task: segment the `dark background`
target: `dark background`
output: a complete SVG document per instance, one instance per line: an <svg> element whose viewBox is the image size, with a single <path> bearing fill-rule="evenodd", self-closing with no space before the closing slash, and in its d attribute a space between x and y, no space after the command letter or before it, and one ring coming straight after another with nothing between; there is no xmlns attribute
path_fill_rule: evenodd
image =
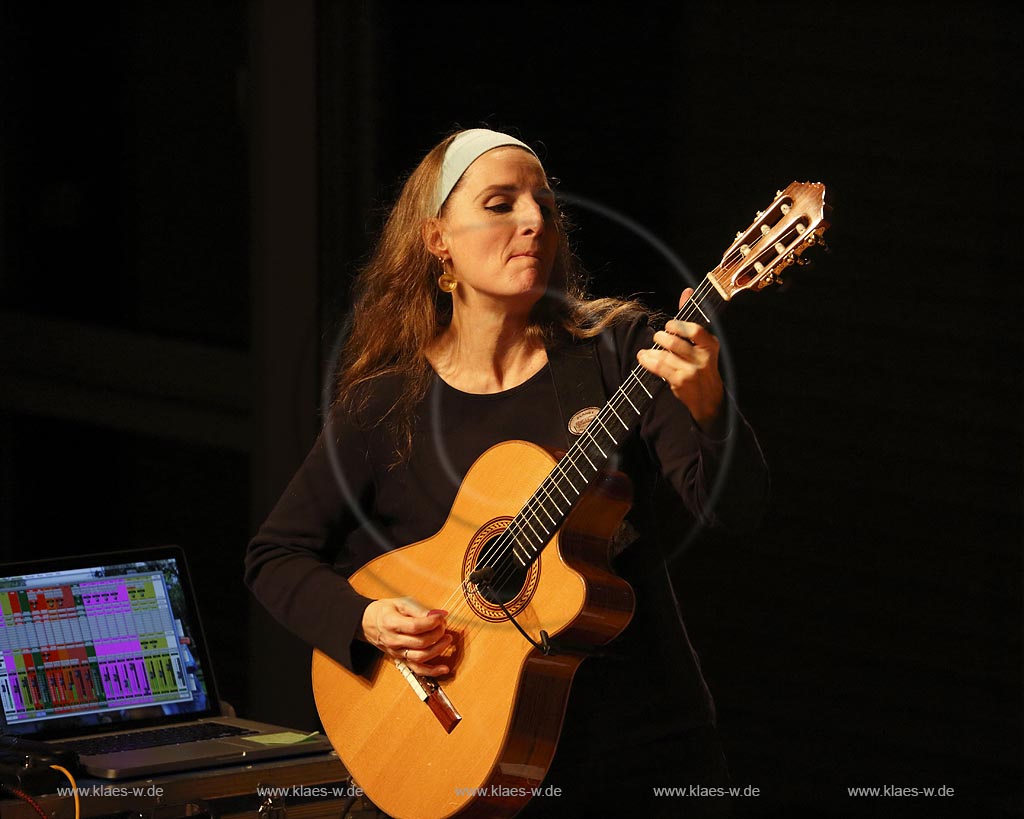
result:
<svg viewBox="0 0 1024 819"><path fill-rule="evenodd" d="M773 473L774 501L765 525L753 538L699 532L674 561L685 611L713 691L735 784L758 786L762 795L736 805L740 816L1024 815L1021 800L1021 417L1020 275L1011 261L1021 134L1018 124L1022 14L996 4L820 7L741 4L393 4L240 1L212 3L0 3L0 559L178 542L191 556L223 694L242 714L306 726L314 721L306 692L308 654L252 607L240 579L243 548L318 431L322 376L345 311L348 285L405 173L454 126L508 128L535 146L565 192L620 212L666 242L698 276L715 265L734 235L791 180L824 181L835 198L830 254L790 276L791 287L737 300L720 322L730 384L760 437ZM575 239L598 293L641 294L655 307L671 308L684 281L664 257L620 222L581 206ZM847 786L954 787L948 799L849 798Z"/></svg>

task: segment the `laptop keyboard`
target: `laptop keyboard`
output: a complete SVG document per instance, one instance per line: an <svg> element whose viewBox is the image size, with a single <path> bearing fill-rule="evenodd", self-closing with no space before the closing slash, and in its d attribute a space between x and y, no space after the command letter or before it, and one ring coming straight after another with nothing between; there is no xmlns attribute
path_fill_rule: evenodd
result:
<svg viewBox="0 0 1024 819"><path fill-rule="evenodd" d="M217 722L202 722L122 734L114 734L78 740L60 741L60 745L76 752L82 756L90 756L207 740L228 737L252 735L259 732L249 729Z"/></svg>

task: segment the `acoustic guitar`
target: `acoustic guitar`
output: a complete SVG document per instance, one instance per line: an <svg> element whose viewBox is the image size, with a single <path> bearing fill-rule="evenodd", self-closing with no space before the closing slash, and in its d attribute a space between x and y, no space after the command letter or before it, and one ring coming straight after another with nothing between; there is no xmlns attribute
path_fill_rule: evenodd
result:
<svg viewBox="0 0 1024 819"><path fill-rule="evenodd" d="M601 469L647 408L663 381L638 365L561 459L540 447L520 440L501 443L484 452L467 473L442 530L425 540L384 554L361 567L348 580L359 593L370 598L412 597L427 607L448 610L447 627L455 639L450 675L435 680L415 674L403 662L380 655L369 672L355 675L318 650L313 652L313 694L325 731L353 779L379 808L397 819L443 819L447 817L512 817L539 792L556 748L573 677L588 650L612 641L631 621L634 599L630 586L609 569L609 543L630 506L630 486L625 476ZM819 243L832 215L823 184L793 182L736 238L676 317L706 325L738 292L768 288L788 265L804 263L803 250Z"/></svg>

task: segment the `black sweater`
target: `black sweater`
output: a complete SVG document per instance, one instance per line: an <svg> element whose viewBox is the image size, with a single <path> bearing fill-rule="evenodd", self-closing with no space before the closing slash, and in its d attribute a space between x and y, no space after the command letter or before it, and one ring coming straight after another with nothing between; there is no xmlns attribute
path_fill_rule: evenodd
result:
<svg viewBox="0 0 1024 819"><path fill-rule="evenodd" d="M419 409L410 458L395 467L395 438L386 421L378 422L403 386L397 378L380 378L367 408L356 417L335 413L249 547L246 556L246 583L263 605L292 632L351 669L371 648L355 639L367 600L356 593L344 578L383 550L422 540L441 529L465 472L480 454L499 441L517 439L565 450L566 436L550 370L547 366L528 381L503 393L480 395L461 393L436 377ZM633 585L637 598L636 614L627 629L607 649L608 656L585 661L576 677L565 731L584 742L612 736L620 746L713 721L713 706L683 624L666 566L674 548L694 520L746 530L760 519L767 497L767 470L753 432L732 405L730 431L724 440L711 440L695 427L685 407L663 388L620 452L617 465L634 483L634 504L627 518L640 537L614 560L616 571ZM640 322L615 326L598 341L597 353L606 394L610 395L636 365L635 351L650 346L651 331ZM562 406L567 418L582 407Z"/></svg>

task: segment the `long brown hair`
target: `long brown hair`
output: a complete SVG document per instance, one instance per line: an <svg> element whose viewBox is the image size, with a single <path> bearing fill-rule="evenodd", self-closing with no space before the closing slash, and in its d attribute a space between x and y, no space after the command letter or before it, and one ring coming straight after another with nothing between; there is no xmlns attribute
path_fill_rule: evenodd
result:
<svg viewBox="0 0 1024 819"><path fill-rule="evenodd" d="M396 464L411 452L415 410L430 386L434 372L424 353L452 319L452 299L438 289L439 264L424 244L421 229L426 219L437 215L431 211L445 151L460 132L454 132L432 149L407 179L385 223L371 259L358 276L354 286L353 321L339 361L335 407L352 413L364 409L370 397L369 382L382 376L397 375L405 382L397 400L373 423L388 422L397 436ZM639 302L610 298L588 299L583 286L584 276L568 242L569 223L560 208L554 219L559 241L547 291L532 309L530 330L550 348L566 341L593 337L615 322L647 311Z"/></svg>

